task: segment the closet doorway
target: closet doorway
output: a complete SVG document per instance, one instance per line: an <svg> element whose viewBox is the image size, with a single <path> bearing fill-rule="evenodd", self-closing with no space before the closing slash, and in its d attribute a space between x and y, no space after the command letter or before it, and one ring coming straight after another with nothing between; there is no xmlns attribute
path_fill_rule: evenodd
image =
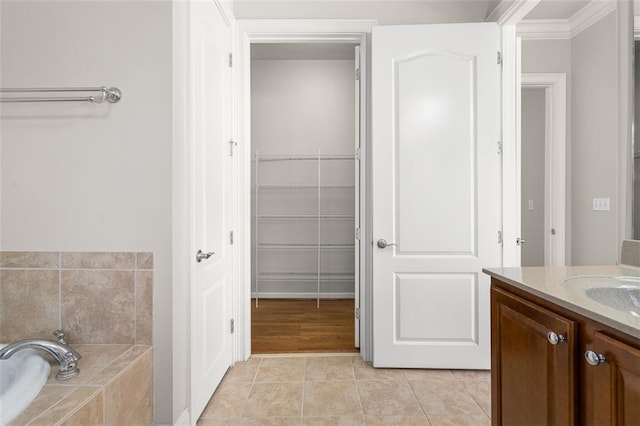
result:
<svg viewBox="0 0 640 426"><path fill-rule="evenodd" d="M251 313L251 353L332 352L357 352L358 338L356 317L359 289L359 159L359 116L358 47L351 43L251 43L252 236Z"/></svg>

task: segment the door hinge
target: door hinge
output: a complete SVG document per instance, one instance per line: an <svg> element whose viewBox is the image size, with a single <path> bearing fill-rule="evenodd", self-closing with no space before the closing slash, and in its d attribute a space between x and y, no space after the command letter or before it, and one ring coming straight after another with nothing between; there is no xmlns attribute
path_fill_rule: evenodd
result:
<svg viewBox="0 0 640 426"><path fill-rule="evenodd" d="M355 238L358 240L362 239L361 238L361 232L360 228L356 228L355 231Z"/></svg>
<svg viewBox="0 0 640 426"><path fill-rule="evenodd" d="M502 65L502 55L500 51L498 51L497 54L497 64Z"/></svg>
<svg viewBox="0 0 640 426"><path fill-rule="evenodd" d="M234 334L235 330L235 321L236 320L232 319L230 321L230 333L233 334Z"/></svg>
<svg viewBox="0 0 640 426"><path fill-rule="evenodd" d="M234 231L230 231L230 245L233 245L234 243Z"/></svg>
<svg viewBox="0 0 640 426"><path fill-rule="evenodd" d="M231 67L233 66L233 57L232 53L229 53L228 58L228 66Z"/></svg>
<svg viewBox="0 0 640 426"><path fill-rule="evenodd" d="M499 230L498 233L498 244L502 245L503 243L503 235L502 231Z"/></svg>
<svg viewBox="0 0 640 426"><path fill-rule="evenodd" d="M355 158L356 160L360 160L361 158L361 148L357 148L355 151Z"/></svg>
<svg viewBox="0 0 640 426"><path fill-rule="evenodd" d="M355 77L356 81L360 81L361 77L361 72L360 68L357 68L355 71Z"/></svg>
<svg viewBox="0 0 640 426"><path fill-rule="evenodd" d="M502 141L498 141L497 144L498 147L497 150L498 155L502 155L503 150L503 146Z"/></svg>
<svg viewBox="0 0 640 426"><path fill-rule="evenodd" d="M229 141L230 149L230 156L233 156L234 152L234 147L237 146L237 142L233 141L235 140L231 140Z"/></svg>
<svg viewBox="0 0 640 426"><path fill-rule="evenodd" d="M358 320L360 320L360 310L359 308L355 308L355 318Z"/></svg>

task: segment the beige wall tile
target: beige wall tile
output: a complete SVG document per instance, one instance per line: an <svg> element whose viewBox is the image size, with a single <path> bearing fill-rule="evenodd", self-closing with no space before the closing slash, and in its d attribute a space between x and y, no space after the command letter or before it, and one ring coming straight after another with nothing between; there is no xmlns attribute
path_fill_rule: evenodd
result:
<svg viewBox="0 0 640 426"><path fill-rule="evenodd" d="M122 252L63 252L61 256L63 269L135 269L136 265L136 253Z"/></svg>
<svg viewBox="0 0 640 426"><path fill-rule="evenodd" d="M104 424L104 413L103 406L104 392L101 388L90 401L89 400L86 404L73 414L66 420L60 424L64 426L76 426L99 425Z"/></svg>
<svg viewBox="0 0 640 426"><path fill-rule="evenodd" d="M65 419L69 413L74 411L94 398L96 394L101 394L100 388L83 386L77 388L72 392L39 416L34 421L28 424L31 426L48 426L57 424Z"/></svg>
<svg viewBox="0 0 640 426"><path fill-rule="evenodd" d="M115 360L131 348L131 345L78 345L72 344L73 348L81 355L78 365L80 373L74 377L66 379L62 382L55 378L58 371L57 365L52 366L47 384L58 384L62 383L68 385L95 384L95 377Z"/></svg>
<svg viewBox="0 0 640 426"><path fill-rule="evenodd" d="M136 315L135 344L151 345L153 341L153 271L136 271Z"/></svg>
<svg viewBox="0 0 640 426"><path fill-rule="evenodd" d="M135 297L134 293L135 281L135 271L81 270L63 271L61 287L62 297L62 326L72 343L135 344Z"/></svg>
<svg viewBox="0 0 640 426"><path fill-rule="evenodd" d="M105 386L105 425L149 425L153 422L153 362L152 351L148 350L128 368L117 377Z"/></svg>
<svg viewBox="0 0 640 426"><path fill-rule="evenodd" d="M18 252L2 251L0 254L0 268L33 268L56 269L59 267L59 252Z"/></svg>
<svg viewBox="0 0 640 426"><path fill-rule="evenodd" d="M26 425L44 412L50 407L54 405L63 399L77 388L73 386L45 385L40 392L27 408L17 417L11 422L10 422L8 426Z"/></svg>
<svg viewBox="0 0 640 426"><path fill-rule="evenodd" d="M0 342L10 342L22 339L38 337L45 337L50 338L53 331L59 327L60 323L59 298L59 273L54 270L0 270Z"/></svg>
<svg viewBox="0 0 640 426"><path fill-rule="evenodd" d="M136 268L140 270L154 270L154 264L153 253L147 252L136 253Z"/></svg>

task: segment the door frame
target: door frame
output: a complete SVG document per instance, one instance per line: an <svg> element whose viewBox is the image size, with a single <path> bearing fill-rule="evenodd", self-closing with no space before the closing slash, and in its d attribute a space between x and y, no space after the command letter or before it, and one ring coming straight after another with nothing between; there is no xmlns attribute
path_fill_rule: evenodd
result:
<svg viewBox="0 0 640 426"><path fill-rule="evenodd" d="M565 266L566 244L566 117L567 94L565 73L522 73L521 78L521 88L539 88L545 90L545 150L544 195L545 201L544 224L544 266ZM521 131L522 111L519 107L518 118L518 139L517 144L519 151L522 143ZM555 229L555 237L552 237L551 228Z"/></svg>
<svg viewBox="0 0 640 426"><path fill-rule="evenodd" d="M372 27L376 24L376 20L236 20L235 44L235 72L237 108L235 116L237 117L238 192L237 253L234 269L237 280L235 306L237 325L234 346L234 362L247 360L251 354L251 311L249 302L251 295L251 233L252 229L251 212L251 146L251 100L250 47L252 43L311 43L315 42L356 43L361 44L361 105L368 106L361 110L360 119L361 145L361 162L360 223L362 234L361 241L368 241L370 222L368 215L368 203L370 198L367 186L369 169L368 164L369 158L368 105L367 101L369 81L367 77L368 45ZM370 360L372 351L370 321L371 292L367 285L369 281L371 262L367 260L371 253L371 246L363 243L360 258L360 275L361 279L360 292L360 349L362 357Z"/></svg>

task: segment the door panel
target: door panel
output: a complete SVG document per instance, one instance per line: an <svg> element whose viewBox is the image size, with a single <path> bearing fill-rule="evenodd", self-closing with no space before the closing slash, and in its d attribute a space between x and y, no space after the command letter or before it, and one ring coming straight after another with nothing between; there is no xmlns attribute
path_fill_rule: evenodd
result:
<svg viewBox="0 0 640 426"><path fill-rule="evenodd" d="M396 176L393 198L398 220L394 221L396 238L401 254L475 253L475 243L475 160L476 140L473 133L475 113L475 62L473 57L455 57L443 52L431 52L417 56L396 60L394 84L397 95L395 102L395 130ZM424 221L426 205L429 209L429 221ZM446 181L446 185L433 184Z"/></svg>
<svg viewBox="0 0 640 426"><path fill-rule="evenodd" d="M230 330L232 259L232 250L229 239L232 216L232 162L229 153L229 141L231 137L231 75L228 63L228 57L231 47L231 29L214 2L198 2L190 2L190 35L191 41L190 62L190 79L191 141L193 149L191 154L193 199L193 279L191 301L191 405L190 410L193 424L197 420L231 363L231 341ZM198 250L213 254L208 258L196 263L195 255Z"/></svg>
<svg viewBox="0 0 640 426"><path fill-rule="evenodd" d="M374 270L374 365L378 367L455 368L490 368L489 278L481 272L482 267L501 266L501 247L498 241L501 219L500 157L497 151L499 136L500 67L496 61L500 33L496 24L449 24L433 25L374 27L372 43L372 131ZM394 244L382 249L374 245L380 238Z"/></svg>

